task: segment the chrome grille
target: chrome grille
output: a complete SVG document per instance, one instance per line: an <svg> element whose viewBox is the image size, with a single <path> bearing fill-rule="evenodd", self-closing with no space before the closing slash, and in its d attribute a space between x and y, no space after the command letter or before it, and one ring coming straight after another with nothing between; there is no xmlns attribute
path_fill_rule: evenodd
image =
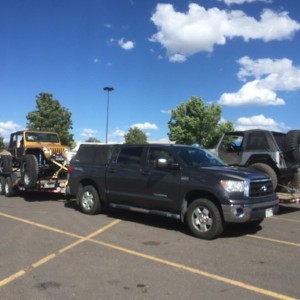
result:
<svg viewBox="0 0 300 300"><path fill-rule="evenodd" d="M273 188L272 181L270 180L254 180L256 181L251 181L250 184L249 196L251 197L255 197L268 195L273 193Z"/></svg>

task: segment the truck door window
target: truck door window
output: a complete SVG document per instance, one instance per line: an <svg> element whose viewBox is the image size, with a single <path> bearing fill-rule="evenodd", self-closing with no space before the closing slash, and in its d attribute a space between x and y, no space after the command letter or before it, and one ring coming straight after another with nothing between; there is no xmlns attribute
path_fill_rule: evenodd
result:
<svg viewBox="0 0 300 300"><path fill-rule="evenodd" d="M146 162L146 166L149 167L156 168L158 159L166 159L169 165L170 165L177 162L176 161L174 157L167 151L163 149L154 148L150 148L147 154Z"/></svg>
<svg viewBox="0 0 300 300"><path fill-rule="evenodd" d="M117 161L117 165L132 166L140 166L143 149L142 147L125 147L123 148L122 148L119 154Z"/></svg>

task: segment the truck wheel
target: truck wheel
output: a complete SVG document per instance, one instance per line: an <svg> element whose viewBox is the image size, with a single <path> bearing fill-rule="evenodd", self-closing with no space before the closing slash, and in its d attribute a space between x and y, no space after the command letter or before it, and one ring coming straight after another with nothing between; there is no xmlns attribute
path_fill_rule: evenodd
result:
<svg viewBox="0 0 300 300"><path fill-rule="evenodd" d="M4 195L5 191L5 177L4 176L0 176L0 195Z"/></svg>
<svg viewBox="0 0 300 300"><path fill-rule="evenodd" d="M22 182L26 190L27 189L34 188L36 184L38 177L38 173L39 169L38 168L38 164L36 156L28 154L23 159L21 169L21 176Z"/></svg>
<svg viewBox="0 0 300 300"><path fill-rule="evenodd" d="M3 155L1 156L0 157L0 173L11 173L12 171L12 159L10 155Z"/></svg>
<svg viewBox="0 0 300 300"><path fill-rule="evenodd" d="M251 169L255 170L260 171L266 174L270 177L272 181L273 189L275 192L275 188L276 190L278 184L278 180L277 175L273 168L266 164L262 163L255 163L247 167L250 169Z"/></svg>
<svg viewBox="0 0 300 300"><path fill-rule="evenodd" d="M6 176L4 188L4 193L6 197L11 197L15 195L15 190L13 186L13 182L11 177L9 175L7 178Z"/></svg>
<svg viewBox="0 0 300 300"><path fill-rule="evenodd" d="M205 198L201 198L194 201L189 205L186 216L186 221L189 228L193 235L197 236L196 237L209 240L218 237L223 231L224 227L222 218L219 210L215 204L211 201Z"/></svg>
<svg viewBox="0 0 300 300"><path fill-rule="evenodd" d="M98 193L96 189L92 186L88 185L79 190L78 193L77 197L80 207L80 209L83 213L92 215L93 214L99 213L101 209L101 205Z"/></svg>
<svg viewBox="0 0 300 300"><path fill-rule="evenodd" d="M284 151L289 159L290 160L293 162L297 162L300 163L300 130L291 130L287 132L285 140Z"/></svg>

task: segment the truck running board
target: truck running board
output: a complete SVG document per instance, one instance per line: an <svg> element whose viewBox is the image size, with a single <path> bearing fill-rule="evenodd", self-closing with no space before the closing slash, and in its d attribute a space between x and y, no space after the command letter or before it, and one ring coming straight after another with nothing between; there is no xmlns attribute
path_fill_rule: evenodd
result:
<svg viewBox="0 0 300 300"><path fill-rule="evenodd" d="M139 208L132 206L120 204L113 203L109 203L109 206L113 208L117 208L119 209L137 212L155 215L162 216L175 219L180 220L180 214L176 214L164 211L148 209Z"/></svg>

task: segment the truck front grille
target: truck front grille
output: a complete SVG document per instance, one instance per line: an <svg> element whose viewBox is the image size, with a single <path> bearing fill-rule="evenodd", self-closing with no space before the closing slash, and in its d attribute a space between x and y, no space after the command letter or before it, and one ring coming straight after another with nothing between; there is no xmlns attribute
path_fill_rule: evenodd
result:
<svg viewBox="0 0 300 300"><path fill-rule="evenodd" d="M270 180L255 180L250 182L249 196L251 197L255 197L268 195L273 193L273 188L272 181Z"/></svg>

